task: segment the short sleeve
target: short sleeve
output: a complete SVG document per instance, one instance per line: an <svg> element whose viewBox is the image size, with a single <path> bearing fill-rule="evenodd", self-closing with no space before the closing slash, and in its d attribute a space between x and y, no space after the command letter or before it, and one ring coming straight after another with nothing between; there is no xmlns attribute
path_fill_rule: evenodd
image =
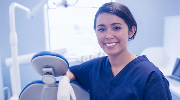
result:
<svg viewBox="0 0 180 100"><path fill-rule="evenodd" d="M162 74L160 75L156 72L155 71L151 73L145 87L144 96L144 100L172 100L172 98L171 93L169 89L169 82L167 80Z"/></svg>
<svg viewBox="0 0 180 100"><path fill-rule="evenodd" d="M79 65L72 66L68 69L75 75L77 81L83 86L87 89L90 89L90 77L89 79L90 71L92 66L93 60L91 60L86 62L85 62Z"/></svg>

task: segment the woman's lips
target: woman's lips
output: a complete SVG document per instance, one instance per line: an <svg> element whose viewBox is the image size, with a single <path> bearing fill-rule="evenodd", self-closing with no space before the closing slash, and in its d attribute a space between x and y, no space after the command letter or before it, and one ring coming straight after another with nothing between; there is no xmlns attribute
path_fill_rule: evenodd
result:
<svg viewBox="0 0 180 100"><path fill-rule="evenodd" d="M114 42L116 43L104 43L106 46L110 47L114 46L119 42Z"/></svg>

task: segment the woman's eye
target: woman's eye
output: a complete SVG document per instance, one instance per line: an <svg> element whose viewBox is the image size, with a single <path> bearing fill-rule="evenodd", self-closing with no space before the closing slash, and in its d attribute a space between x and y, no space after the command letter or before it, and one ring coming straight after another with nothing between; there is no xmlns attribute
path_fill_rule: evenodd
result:
<svg viewBox="0 0 180 100"><path fill-rule="evenodd" d="M97 30L101 32L105 31L105 29L101 28Z"/></svg>
<svg viewBox="0 0 180 100"><path fill-rule="evenodd" d="M112 29L117 30L122 29L119 27L115 27Z"/></svg>

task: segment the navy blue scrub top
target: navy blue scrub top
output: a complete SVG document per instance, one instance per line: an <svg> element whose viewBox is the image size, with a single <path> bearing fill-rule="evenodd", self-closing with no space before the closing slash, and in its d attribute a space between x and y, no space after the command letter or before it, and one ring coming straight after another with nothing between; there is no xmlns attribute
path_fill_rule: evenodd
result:
<svg viewBox="0 0 180 100"><path fill-rule="evenodd" d="M77 81L83 86L87 89L90 90L90 100L172 100L171 94L169 88L169 83L162 73L161 72L154 64L150 62L146 56L140 56L136 58L129 63L114 77L111 68L109 60L107 56L104 57L96 58L78 65L73 66L69 68L71 72L75 75Z"/></svg>

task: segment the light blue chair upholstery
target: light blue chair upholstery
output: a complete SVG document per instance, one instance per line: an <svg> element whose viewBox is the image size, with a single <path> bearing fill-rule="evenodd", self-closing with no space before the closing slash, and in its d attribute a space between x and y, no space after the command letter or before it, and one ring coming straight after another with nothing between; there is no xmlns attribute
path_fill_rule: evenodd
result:
<svg viewBox="0 0 180 100"><path fill-rule="evenodd" d="M30 83L22 90L19 96L19 100L57 100L57 96L58 86L59 81L56 81L56 78L54 78L62 75L65 74L68 69L69 65L68 61L61 55L57 53L48 51L42 51L33 56L32 60L31 60L33 68L34 68L35 72L42 76L42 80L37 80ZM87 90L83 87L76 81L73 81L70 83L75 93L76 97L77 100L90 100L89 91Z"/></svg>

